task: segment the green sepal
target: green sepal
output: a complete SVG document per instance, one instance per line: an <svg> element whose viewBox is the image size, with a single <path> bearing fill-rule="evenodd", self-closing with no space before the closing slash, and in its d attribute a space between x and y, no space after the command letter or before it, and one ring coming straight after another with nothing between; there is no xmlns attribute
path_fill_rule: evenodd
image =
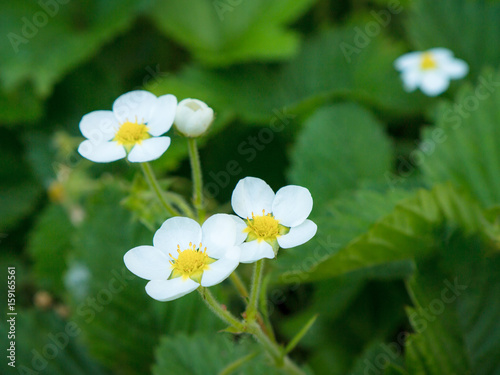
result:
<svg viewBox="0 0 500 375"><path fill-rule="evenodd" d="M208 264L206 265L214 263L217 259L212 258L208 257L207 258L206 264Z"/></svg>
<svg viewBox="0 0 500 375"><path fill-rule="evenodd" d="M276 238L269 240L265 240L273 249L273 251L276 258L277 255L279 250L279 246L278 242Z"/></svg>
<svg viewBox="0 0 500 375"><path fill-rule="evenodd" d="M201 270L189 276L190 279L200 284L201 284L201 280L204 270Z"/></svg>
<svg viewBox="0 0 500 375"><path fill-rule="evenodd" d="M278 234L281 236L288 234L290 230L290 228L282 225L280 224L279 223L278 230Z"/></svg>
<svg viewBox="0 0 500 375"><path fill-rule="evenodd" d="M180 277L182 277L182 273L176 269L173 269L172 273L171 274L168 279L169 280Z"/></svg>
<svg viewBox="0 0 500 375"><path fill-rule="evenodd" d="M242 331L233 326L228 326L228 327L224 329L219 331L220 332L226 332L234 334L239 334L243 333Z"/></svg>

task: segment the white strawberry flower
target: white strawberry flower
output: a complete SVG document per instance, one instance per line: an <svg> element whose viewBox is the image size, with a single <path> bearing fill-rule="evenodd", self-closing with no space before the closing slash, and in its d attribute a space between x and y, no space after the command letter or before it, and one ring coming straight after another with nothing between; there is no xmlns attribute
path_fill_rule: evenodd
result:
<svg viewBox="0 0 500 375"><path fill-rule="evenodd" d="M176 299L195 290L200 286L208 287L218 284L227 278L239 264L240 250L238 246L243 241L236 231L236 224L232 215L219 214L211 216L201 227L196 221L189 218L181 217L174 217L166 220L153 237L153 246L138 246L128 251L124 257L125 266L134 274L149 281L146 287L147 294L158 301L168 301Z"/></svg>
<svg viewBox="0 0 500 375"><path fill-rule="evenodd" d="M401 72L401 77L406 91L409 92L415 91L419 87L424 94L430 96L436 96L447 90L452 79L460 79L467 75L469 68L466 62L460 59L455 58L450 50L443 48L436 48L421 52L412 52L404 55L395 60L394 67Z"/></svg>
<svg viewBox="0 0 500 375"><path fill-rule="evenodd" d="M126 157L131 162L145 162L157 159L167 150L170 144L170 137L161 136L171 128L175 115L177 103L176 97L172 95L166 95L158 97L149 92L141 90L136 90L124 94L117 98L113 104L112 111L106 110L93 111L83 116L79 125L81 132L87 139L79 145L78 152L84 157L92 161L102 163L115 161Z"/></svg>
<svg viewBox="0 0 500 375"><path fill-rule="evenodd" d="M214 117L214 111L205 103L197 99L187 98L178 103L175 119L175 126L184 136L191 137L197 137L205 133L213 121Z"/></svg>
<svg viewBox="0 0 500 375"><path fill-rule="evenodd" d="M302 244L308 241L316 234L317 228L315 223L307 219L313 207L312 197L308 189L294 185L289 185L281 188L275 194L270 186L260 178L246 177L238 182L233 192L231 201L234 212L244 220L234 217L238 227L238 231L245 242L240 246L241 250L240 263L250 263L265 258L271 259L275 257L279 247L284 248L291 248Z"/></svg>

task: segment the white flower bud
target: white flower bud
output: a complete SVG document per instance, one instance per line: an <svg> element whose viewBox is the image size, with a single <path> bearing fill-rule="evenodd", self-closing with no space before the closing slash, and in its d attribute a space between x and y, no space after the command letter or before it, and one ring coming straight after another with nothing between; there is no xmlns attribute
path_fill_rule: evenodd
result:
<svg viewBox="0 0 500 375"><path fill-rule="evenodd" d="M204 134L213 121L214 117L214 111L203 102L196 99L187 98L178 103L174 123L176 127L184 136L191 137L197 137Z"/></svg>

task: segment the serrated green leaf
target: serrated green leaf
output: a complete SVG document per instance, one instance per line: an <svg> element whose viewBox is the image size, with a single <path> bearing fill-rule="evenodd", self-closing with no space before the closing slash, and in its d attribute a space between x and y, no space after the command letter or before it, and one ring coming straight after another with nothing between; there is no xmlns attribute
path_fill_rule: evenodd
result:
<svg viewBox="0 0 500 375"><path fill-rule="evenodd" d="M41 192L41 187L35 180L32 175L28 165L24 162L22 152L22 147L13 133L3 130L0 134L1 143L0 156L0 163L2 167L0 170L0 233L10 229L21 219L31 212L40 196Z"/></svg>
<svg viewBox="0 0 500 375"><path fill-rule="evenodd" d="M218 0L214 1L198 0L189 0L181 2L164 1L158 1L150 14L158 28L183 45L198 59L207 64L214 65L227 65L239 62L262 60L266 61L283 59L289 57L298 49L299 35L285 27L306 11L315 0L299 0L274 1L256 0L251 2Z"/></svg>
<svg viewBox="0 0 500 375"><path fill-rule="evenodd" d="M281 114L284 110L293 114L309 114L326 102L350 100L357 101L395 117L405 114L413 114L421 111L427 100L421 95L405 93L397 73L393 67L393 61L405 51L402 47L382 35L370 40L366 47L356 49L354 41L358 30L354 27L328 30L310 38L305 42L299 54L288 63L281 66L246 65L225 69L210 70L192 66L183 70L179 75L165 78L161 84L151 89L158 94L173 93L181 97L200 97L212 105L221 113L237 114L249 122L268 123L274 118L273 125L278 121L287 123L288 118ZM352 54L345 54L342 49L346 45L354 46L357 51Z"/></svg>
<svg viewBox="0 0 500 375"><path fill-rule="evenodd" d="M423 131L423 144L434 145L433 152L424 158L421 167L428 181L432 183L449 180L468 191L487 207L500 204L500 170L498 166L500 162L500 129L498 125L500 120L500 92L497 88L500 84L500 73L493 74L490 70L483 74L484 81L478 84L476 89L465 87L458 95L455 103L444 103L440 108L435 117L436 126Z"/></svg>
<svg viewBox="0 0 500 375"><path fill-rule="evenodd" d="M0 79L6 90L11 91L26 82L30 82L38 96L45 97L50 93L54 84L65 74L77 65L94 54L101 45L128 27L143 4L132 1L104 1L98 0L82 3L63 1L48 1L36 2L25 0L12 3L2 3L2 12L4 18L1 27L3 37L0 43L0 52L3 58L0 64Z"/></svg>
<svg viewBox="0 0 500 375"><path fill-rule="evenodd" d="M319 230L315 240L308 246L312 255L304 259L304 248L287 250L291 257L279 267L283 270L279 279L283 281L312 280L322 279L357 270L380 276L398 275L401 277L412 272L411 260L428 255L435 251L441 240L442 231L448 226L461 228L468 233L482 232L487 237L491 224L486 219L477 203L448 185L438 185L430 191L420 190L412 197L399 202L392 213L379 219L372 226L370 222L364 224L371 227L368 232L347 243L335 243L335 231L330 235L328 224L326 224L324 233ZM323 222L318 221L320 229ZM279 255L286 253L283 249ZM363 233L361 227L357 230Z"/></svg>
<svg viewBox="0 0 500 375"><path fill-rule="evenodd" d="M314 210L312 219L318 226L318 232L313 239L300 247L280 251L275 266L274 275L282 283L292 284L324 278L316 273L310 271L345 247L356 238L369 230L374 223L381 218L390 214L398 202L409 197L410 193L403 190L398 190L383 192L365 189L361 189L357 191L341 194L337 199L327 203L322 208ZM381 270L381 273L398 272L397 268Z"/></svg>
<svg viewBox="0 0 500 375"><path fill-rule="evenodd" d="M219 334L205 335L198 333L191 336L181 334L174 336L167 336L163 338L156 352L157 361L153 369L153 375L194 375L217 374L231 363L255 351L260 351L259 346L249 337L244 337L237 341L226 334ZM262 374L281 375L287 373L275 368L262 354L236 369L233 374L257 375Z"/></svg>
<svg viewBox="0 0 500 375"><path fill-rule="evenodd" d="M66 321L56 315L53 311L45 312L34 310L21 310L16 317L15 334L15 367L9 367L7 357L0 365L0 371L4 374L34 374L41 373L53 375L85 375L89 374L104 375L108 373L90 357L87 351L78 341L81 331L77 324L71 320ZM0 334L7 339L7 325L3 323L0 327ZM5 344L10 344L10 340L4 340Z"/></svg>
<svg viewBox="0 0 500 375"><path fill-rule="evenodd" d="M365 350L362 354L356 361L349 375L362 375L366 374L377 375L388 375L405 374L395 367L398 364L402 363L401 354L401 349L399 348L395 351L386 344L381 342L372 342Z"/></svg>
<svg viewBox="0 0 500 375"><path fill-rule="evenodd" d="M63 285L63 275L67 267L67 257L71 250L71 239L74 232L74 228L62 206L53 204L49 206L37 217L37 221L34 228L30 233L27 249L34 261L34 273L39 287L46 289L59 294L64 290Z"/></svg>
<svg viewBox="0 0 500 375"><path fill-rule="evenodd" d="M408 309L408 315L416 333L407 338L406 363L409 373L416 374L469 373L491 375L500 373L500 324L498 318L500 311L500 275L498 271L500 264L500 256L485 257L485 242L480 238L467 236L459 232L454 232L435 257L418 262L416 274L408 281L408 288L415 306Z"/></svg>
<svg viewBox="0 0 500 375"><path fill-rule="evenodd" d="M355 104L346 103L322 108L315 112L306 122L291 153L291 165L289 169L289 178L295 184L308 187L313 197L315 204L321 207L325 202L334 198L342 191L356 188L364 181L383 181L384 173L391 169L391 145L383 130L382 126L373 115L361 107Z"/></svg>
<svg viewBox="0 0 500 375"><path fill-rule="evenodd" d="M319 278L371 267L385 265L392 262L410 260L431 254L440 243L440 236L443 226L458 227L469 233L482 232L489 224L484 217L480 207L473 201L458 192L449 185L439 185L430 191L419 190L414 197L404 200L396 205L394 211L376 222L367 233L359 237L335 254L317 266L314 271L314 277Z"/></svg>
<svg viewBox="0 0 500 375"><path fill-rule="evenodd" d="M43 110L41 100L37 98L31 86L26 85L26 87L8 92L0 92L0 114L1 112L0 124L8 126L14 124L28 122L32 122L42 116Z"/></svg>

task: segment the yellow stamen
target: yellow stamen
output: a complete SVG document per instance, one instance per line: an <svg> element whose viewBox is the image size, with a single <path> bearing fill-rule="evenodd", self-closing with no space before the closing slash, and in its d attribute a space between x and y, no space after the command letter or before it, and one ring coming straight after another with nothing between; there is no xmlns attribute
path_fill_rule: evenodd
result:
<svg viewBox="0 0 500 375"><path fill-rule="evenodd" d="M434 69L437 67L437 63L433 56L431 52L424 52L421 58L420 66L422 70L429 70Z"/></svg>
<svg viewBox="0 0 500 375"><path fill-rule="evenodd" d="M211 258L206 254L207 248L202 251L202 243L197 250L196 245L195 245L190 242L188 248L184 250L180 250L180 246L178 245L177 251L179 255L176 260L170 253L170 257L174 259L170 261L173 269L171 278L181 277L184 279L190 278L195 281L200 282L203 272L209 269L209 264L213 263L216 260Z"/></svg>
<svg viewBox="0 0 500 375"><path fill-rule="evenodd" d="M126 146L133 146L137 144L141 144L143 140L147 139L151 137L148 132L148 127L144 123L140 123L140 125L137 120L135 122L131 122L127 121L122 124L116 133L114 139L118 144Z"/></svg>
<svg viewBox="0 0 500 375"><path fill-rule="evenodd" d="M245 228L244 232L248 232L251 237L255 237L259 242L265 240L273 240L280 236L280 232L279 221L274 218L270 213L266 214L264 209L261 216L255 216L252 212L252 219L247 218L247 222L248 226Z"/></svg>

